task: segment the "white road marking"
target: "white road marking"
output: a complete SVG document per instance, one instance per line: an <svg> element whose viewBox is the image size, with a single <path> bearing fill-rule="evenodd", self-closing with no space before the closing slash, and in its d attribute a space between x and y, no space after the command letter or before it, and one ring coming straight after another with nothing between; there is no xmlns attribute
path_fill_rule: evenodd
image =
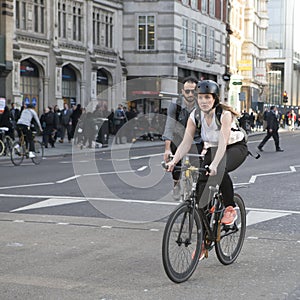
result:
<svg viewBox="0 0 300 300"><path fill-rule="evenodd" d="M247 226L253 225L258 223L274 219L282 217L292 214L288 213L270 212L262 211L249 211L246 217L246 222Z"/></svg>
<svg viewBox="0 0 300 300"><path fill-rule="evenodd" d="M48 197L48 199L46 200L12 210L9 212L16 212L34 209L44 208L57 206L69 204L75 204L83 202L87 202L88 200L95 201L103 201L127 203L129 204L134 203L138 203L146 205L167 205L176 206L179 204L176 202L148 201L143 200L125 199L94 198L89 198L89 199L77 197L66 197L52 196L50 199L49 196L43 196L25 195L25 197L38 198L44 198ZM300 211L276 210L270 209L250 208L246 208L247 212L247 226L253 225L259 223L287 216L294 214L300 214ZM0 194L0 197L24 197L21 195L10 195Z"/></svg>
<svg viewBox="0 0 300 300"><path fill-rule="evenodd" d="M252 175L249 181L249 183L253 184L256 180L257 177L268 176L278 175L283 174L287 174L291 173L296 172L295 166L290 166L290 171L273 172L271 173L265 173L254 175Z"/></svg>
<svg viewBox="0 0 300 300"><path fill-rule="evenodd" d="M143 166L138 169L136 170L139 171L143 171L148 168L147 166Z"/></svg>
<svg viewBox="0 0 300 300"><path fill-rule="evenodd" d="M56 183L52 182L47 182L45 183L38 183L30 184L20 185L12 186L0 187L0 191L2 189L11 189L20 188L29 187L36 186L51 185Z"/></svg>
<svg viewBox="0 0 300 300"><path fill-rule="evenodd" d="M81 176L82 175L77 175L67 178L64 179L59 181L57 181L55 182L60 184L61 183L65 183L65 182L73 180Z"/></svg>
<svg viewBox="0 0 300 300"><path fill-rule="evenodd" d="M57 206L68 204L70 204L84 202L87 200L83 199L80 200L76 199L56 199L50 198L50 199L43 201L42 201L29 205L12 210L9 212L14 212L28 210L42 208Z"/></svg>

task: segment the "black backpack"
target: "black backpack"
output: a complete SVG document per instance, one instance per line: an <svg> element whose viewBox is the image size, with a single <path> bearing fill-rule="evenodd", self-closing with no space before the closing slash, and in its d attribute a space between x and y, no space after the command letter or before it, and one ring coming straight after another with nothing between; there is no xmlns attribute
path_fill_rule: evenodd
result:
<svg viewBox="0 0 300 300"><path fill-rule="evenodd" d="M183 111L182 106L182 100L181 98L177 98L176 103L176 121L180 122L186 129L187 122L190 114L185 108Z"/></svg>

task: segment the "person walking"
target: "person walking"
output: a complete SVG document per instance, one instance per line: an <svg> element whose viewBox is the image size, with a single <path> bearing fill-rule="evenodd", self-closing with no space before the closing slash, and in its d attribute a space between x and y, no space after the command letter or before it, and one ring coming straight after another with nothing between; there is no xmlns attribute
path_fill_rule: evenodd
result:
<svg viewBox="0 0 300 300"><path fill-rule="evenodd" d="M11 122L13 127L12 132L11 138L12 136L13 140L15 136L15 132L17 129L17 122L19 118L21 113L19 109L15 107L15 103L11 103L10 116Z"/></svg>
<svg viewBox="0 0 300 300"><path fill-rule="evenodd" d="M70 117L71 123L71 138L74 138L75 130L76 132L76 127L80 118L82 114L82 109L81 104L77 104L77 105L73 111Z"/></svg>
<svg viewBox="0 0 300 300"><path fill-rule="evenodd" d="M120 131L121 127L125 124L127 120L126 115L124 110L123 105L119 104L114 114L114 119L116 134L115 139L115 143L118 144L123 142L124 139L125 141L124 135L125 137L125 131L123 130L122 132ZM127 136L126 138L127 141ZM119 131L119 135L118 133Z"/></svg>
<svg viewBox="0 0 300 300"><path fill-rule="evenodd" d="M266 131L267 129L267 134L261 142L258 147L259 150L262 151L265 144L272 136L273 138L275 143L275 147L277 152L283 152L279 145L279 138L278 131L279 127L278 112L276 106L272 106L271 105L270 110L267 116L267 126Z"/></svg>
<svg viewBox="0 0 300 300"><path fill-rule="evenodd" d="M54 148L55 146L55 141L54 136L58 126L56 116L54 112L53 113L52 108L50 105L49 107L45 109L45 112L41 117L40 121L43 126L43 143L46 149L47 147L48 149L48 143L50 143L51 147Z"/></svg>
<svg viewBox="0 0 300 300"><path fill-rule="evenodd" d="M181 94L175 102L171 102L169 106L167 114L167 118L164 132L162 138L165 142L164 161L167 162L170 160L170 155L175 153L179 144L182 140L189 116L192 111L195 107L195 89L198 82L196 78L190 77L186 77L183 82L183 87L181 90ZM173 184L173 200L180 200L181 194L180 178L181 172L172 171ZM181 166L181 160L177 161L177 166ZM198 143L199 146L199 140Z"/></svg>
<svg viewBox="0 0 300 300"><path fill-rule="evenodd" d="M7 127L8 129L8 130L5 134L5 135L9 135L13 140L14 138L14 134L13 129L14 129L12 121L10 112L8 106L5 106L4 110L2 114L0 114L0 127Z"/></svg>
<svg viewBox="0 0 300 300"><path fill-rule="evenodd" d="M64 104L64 108L61 112L60 120L61 130L61 137L59 141L61 144L62 142L63 144L66 131L67 131L68 141L71 142L71 137L72 139L71 132L71 127L72 123L70 119L70 118L72 114L72 110L70 109L69 108L67 103Z"/></svg>

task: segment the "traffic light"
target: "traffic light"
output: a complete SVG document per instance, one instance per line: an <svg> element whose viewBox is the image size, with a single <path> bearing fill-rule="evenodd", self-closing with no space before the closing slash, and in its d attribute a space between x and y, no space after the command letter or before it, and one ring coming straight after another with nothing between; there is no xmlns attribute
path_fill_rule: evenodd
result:
<svg viewBox="0 0 300 300"><path fill-rule="evenodd" d="M286 91L284 91L283 96L283 102L286 103L288 102L288 96Z"/></svg>

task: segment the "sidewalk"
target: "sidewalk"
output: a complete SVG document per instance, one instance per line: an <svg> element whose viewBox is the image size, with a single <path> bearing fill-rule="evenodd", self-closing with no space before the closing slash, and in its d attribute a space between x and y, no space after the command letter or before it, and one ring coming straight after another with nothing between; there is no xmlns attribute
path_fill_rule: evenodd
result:
<svg viewBox="0 0 300 300"><path fill-rule="evenodd" d="M115 144L114 141L115 136L110 136L109 139L108 146L103 148L101 144L96 144L96 147L93 149L89 149L85 148L81 149L79 145L74 145L66 140L67 141L63 143L55 142L55 148L51 148L51 147L44 149L44 157L59 156L68 156L74 154L78 154L83 153L89 151L101 152L122 149L146 148L150 146L154 146L161 147L161 151L164 152L164 142L157 138L153 141L149 141L140 139L133 143ZM259 131L257 132L253 132L249 134L249 136L264 135L267 133L264 131ZM279 132L287 132L289 128L281 129L280 127ZM6 159L10 158L1 156L0 158L1 160Z"/></svg>
<svg viewBox="0 0 300 300"><path fill-rule="evenodd" d="M91 149L85 148L81 149L80 145L74 145L72 141L72 143L68 143L67 139L64 143L55 142L55 149L50 146L44 150L45 157L54 156L66 156L74 154L78 154L83 153L89 151L102 152L121 149L144 148L151 146L160 146L163 152L164 142L159 139L155 139L154 141L141 140L143 139L138 140L134 143L115 144L114 141L115 136L110 136L108 142L108 146L104 147L99 143L95 143L95 147Z"/></svg>

